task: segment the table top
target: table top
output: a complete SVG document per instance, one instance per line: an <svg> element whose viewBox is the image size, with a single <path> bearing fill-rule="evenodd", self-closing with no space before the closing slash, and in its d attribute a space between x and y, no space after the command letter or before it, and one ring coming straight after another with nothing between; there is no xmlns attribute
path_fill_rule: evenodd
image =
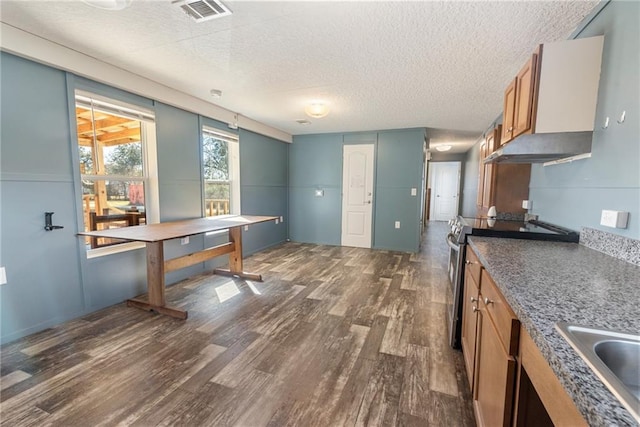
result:
<svg viewBox="0 0 640 427"><path fill-rule="evenodd" d="M132 241L149 242L155 242L162 241L210 232L275 220L279 218L275 216L262 216L237 215L233 216L208 217L177 221L153 224L125 227L113 229L84 232L79 232L78 235L86 236L112 238Z"/></svg>

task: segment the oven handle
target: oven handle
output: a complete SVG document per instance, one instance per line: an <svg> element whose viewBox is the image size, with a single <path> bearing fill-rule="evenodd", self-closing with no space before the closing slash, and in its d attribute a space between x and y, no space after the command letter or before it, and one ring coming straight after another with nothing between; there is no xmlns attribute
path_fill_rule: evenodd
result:
<svg viewBox="0 0 640 427"><path fill-rule="evenodd" d="M460 248L460 245L455 243L455 242L453 239L456 237L451 233L450 232L447 236L446 240L449 247L454 250L454 251L459 252Z"/></svg>

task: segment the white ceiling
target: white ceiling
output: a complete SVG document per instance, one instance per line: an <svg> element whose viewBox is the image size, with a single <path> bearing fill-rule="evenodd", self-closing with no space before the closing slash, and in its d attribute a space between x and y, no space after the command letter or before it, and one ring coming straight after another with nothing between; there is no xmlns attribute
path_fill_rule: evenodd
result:
<svg viewBox="0 0 640 427"><path fill-rule="evenodd" d="M448 129L431 135L434 142L453 141L455 151L465 151L501 112L503 90L539 43L565 39L598 2L594 1L535 1L531 2L477 1L472 2L446 1L388 2L226 1L234 15L197 24L168 0L134 0L130 7L121 11L99 10L78 1L2 1L0 12L2 22L71 48L292 134L339 132L416 127ZM304 117L304 106L312 100L322 100L330 105L331 113L321 120ZM215 100L209 95L212 88L223 90L223 97ZM299 125L295 120L306 118L312 121L311 125Z"/></svg>

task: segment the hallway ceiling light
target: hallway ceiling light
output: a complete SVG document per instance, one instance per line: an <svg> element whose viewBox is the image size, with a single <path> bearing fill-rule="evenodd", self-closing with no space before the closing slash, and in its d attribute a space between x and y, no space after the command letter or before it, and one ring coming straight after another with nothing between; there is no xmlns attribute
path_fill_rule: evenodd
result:
<svg viewBox="0 0 640 427"><path fill-rule="evenodd" d="M441 152L445 152L451 150L452 146L450 145L439 145L435 147L437 151Z"/></svg>
<svg viewBox="0 0 640 427"><path fill-rule="evenodd" d="M133 0L81 0L86 4L100 9L109 10L122 10L130 6Z"/></svg>
<svg viewBox="0 0 640 427"><path fill-rule="evenodd" d="M329 113L329 109L327 105L321 102L315 102L310 104L305 107L305 113L309 116L315 118L321 118L327 116Z"/></svg>

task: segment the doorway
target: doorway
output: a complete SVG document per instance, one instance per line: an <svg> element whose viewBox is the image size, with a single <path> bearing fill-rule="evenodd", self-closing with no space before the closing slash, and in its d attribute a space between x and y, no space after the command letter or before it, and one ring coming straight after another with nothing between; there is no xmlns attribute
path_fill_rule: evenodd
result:
<svg viewBox="0 0 640 427"><path fill-rule="evenodd" d="M461 162L435 162L430 164L430 181L432 190L430 212L431 210L431 220L440 221L446 221L452 219L458 214L459 206L459 192L460 184Z"/></svg>
<svg viewBox="0 0 640 427"><path fill-rule="evenodd" d="M347 246L371 248L372 240L373 184L374 150L374 144L358 144L356 145L344 145L343 150L343 184L342 207L342 228L341 245Z"/></svg>

